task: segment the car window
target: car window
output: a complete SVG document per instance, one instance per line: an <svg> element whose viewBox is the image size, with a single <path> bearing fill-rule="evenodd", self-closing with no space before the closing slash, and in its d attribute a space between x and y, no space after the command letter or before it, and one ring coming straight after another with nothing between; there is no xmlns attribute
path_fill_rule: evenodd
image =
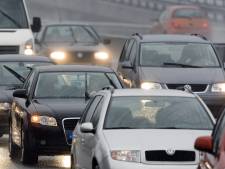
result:
<svg viewBox="0 0 225 169"><path fill-rule="evenodd" d="M196 98L182 97L162 96L142 97L128 96L126 97L115 97L112 99L106 115L104 126L105 129L129 128L134 129L179 129L202 130L212 130L213 124L206 110Z"/></svg>
<svg viewBox="0 0 225 169"><path fill-rule="evenodd" d="M197 8L181 8L183 9L178 9L174 12L173 17L176 18L201 18L206 17L206 13L203 11Z"/></svg>
<svg viewBox="0 0 225 169"><path fill-rule="evenodd" d="M91 119L91 121L93 125L94 128L96 128L99 120L100 114L101 113L104 101L104 100L105 99L101 98L100 102L99 102L95 111Z"/></svg>
<svg viewBox="0 0 225 169"><path fill-rule="evenodd" d="M125 57L127 50L130 40L126 40L126 41L123 47L122 53L120 57L120 62L123 62L125 59Z"/></svg>
<svg viewBox="0 0 225 169"><path fill-rule="evenodd" d="M133 64L137 55L137 43L136 40L133 44L130 54L129 60L130 60L132 64Z"/></svg>
<svg viewBox="0 0 225 169"><path fill-rule="evenodd" d="M103 96L96 96L93 101L89 108L87 110L86 115L83 120L82 123L86 122L90 122L90 121L92 117L94 112L95 112L96 108L100 101L102 97Z"/></svg>
<svg viewBox="0 0 225 169"><path fill-rule="evenodd" d="M134 39L131 39L128 45L125 55L125 61L128 61L130 57L132 47L134 43Z"/></svg>

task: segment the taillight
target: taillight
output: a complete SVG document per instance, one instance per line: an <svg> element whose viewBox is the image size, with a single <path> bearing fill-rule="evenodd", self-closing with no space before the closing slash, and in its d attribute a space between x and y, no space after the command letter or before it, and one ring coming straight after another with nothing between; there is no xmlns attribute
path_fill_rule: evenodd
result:
<svg viewBox="0 0 225 169"><path fill-rule="evenodd" d="M173 28L178 28L179 26L180 25L176 22L173 21L172 20L171 25Z"/></svg>

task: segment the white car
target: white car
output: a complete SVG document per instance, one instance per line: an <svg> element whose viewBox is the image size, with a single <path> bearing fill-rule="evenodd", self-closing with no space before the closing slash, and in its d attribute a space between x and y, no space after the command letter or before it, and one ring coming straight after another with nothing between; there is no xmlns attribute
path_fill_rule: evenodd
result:
<svg viewBox="0 0 225 169"><path fill-rule="evenodd" d="M194 143L196 138L203 135L210 135L215 122L211 113L207 107L198 96L191 93L175 90L153 90L131 89L123 89L121 90L104 90L97 93L92 99L86 109L82 118L75 128L71 154L71 168L81 169L196 169L202 154L194 149Z"/></svg>

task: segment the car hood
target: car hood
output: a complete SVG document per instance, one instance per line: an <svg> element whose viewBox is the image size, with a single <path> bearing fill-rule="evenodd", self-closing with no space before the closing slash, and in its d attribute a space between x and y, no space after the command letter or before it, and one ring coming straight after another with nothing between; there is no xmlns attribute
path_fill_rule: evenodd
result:
<svg viewBox="0 0 225 169"><path fill-rule="evenodd" d="M160 129L156 130L151 129L147 130L104 130L103 132L110 149L111 150L139 150L143 151L150 150L166 150L170 149L177 150L194 150L194 143L197 137L202 136L206 136L211 134L211 131L205 130L168 130Z"/></svg>
<svg viewBox="0 0 225 169"><path fill-rule="evenodd" d="M149 81L161 83L166 83L173 84L177 83L184 84L188 83L189 84L211 84L217 82L223 82L225 81L224 70L221 68L161 68L163 67L157 68L146 67L142 67L139 69L140 75L140 80L143 81Z"/></svg>
<svg viewBox="0 0 225 169"><path fill-rule="evenodd" d="M59 119L71 117L81 117L82 114L86 106L87 102L85 99L37 99L33 102L37 112L41 113L43 115L48 115L55 117Z"/></svg>

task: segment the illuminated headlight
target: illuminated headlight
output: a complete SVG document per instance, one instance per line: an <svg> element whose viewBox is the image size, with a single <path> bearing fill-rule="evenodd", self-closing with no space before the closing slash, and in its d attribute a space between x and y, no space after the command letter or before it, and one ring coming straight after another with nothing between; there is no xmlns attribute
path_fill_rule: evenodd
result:
<svg viewBox="0 0 225 169"><path fill-rule="evenodd" d="M94 55L95 59L98 60L108 60L109 58L109 54L106 52L96 52Z"/></svg>
<svg viewBox="0 0 225 169"><path fill-rule="evenodd" d="M24 50L24 54L27 55L33 55L34 54L33 47L33 42L31 38L30 40L29 40L25 43Z"/></svg>
<svg viewBox="0 0 225 169"><path fill-rule="evenodd" d="M33 115L31 118L31 123L44 125L45 126L57 126L57 122L55 118L53 117L43 116Z"/></svg>
<svg viewBox="0 0 225 169"><path fill-rule="evenodd" d="M211 91L214 92L225 92L225 83L216 83L218 84L213 84L212 87Z"/></svg>
<svg viewBox="0 0 225 169"><path fill-rule="evenodd" d="M135 162L140 163L141 159L140 151L136 150L127 150L129 151L123 150L119 150L115 151L111 151L111 156L113 160L124 161L131 162Z"/></svg>
<svg viewBox="0 0 225 169"><path fill-rule="evenodd" d="M61 61L65 59L65 52L59 51L55 51L51 53L50 56L51 59Z"/></svg>
<svg viewBox="0 0 225 169"><path fill-rule="evenodd" d="M162 89L162 86L158 83L148 82L144 82L141 84L141 88L146 90L155 89Z"/></svg>
<svg viewBox="0 0 225 169"><path fill-rule="evenodd" d="M0 110L6 110L4 111L9 110L11 109L11 104L6 102L4 103L0 103Z"/></svg>

